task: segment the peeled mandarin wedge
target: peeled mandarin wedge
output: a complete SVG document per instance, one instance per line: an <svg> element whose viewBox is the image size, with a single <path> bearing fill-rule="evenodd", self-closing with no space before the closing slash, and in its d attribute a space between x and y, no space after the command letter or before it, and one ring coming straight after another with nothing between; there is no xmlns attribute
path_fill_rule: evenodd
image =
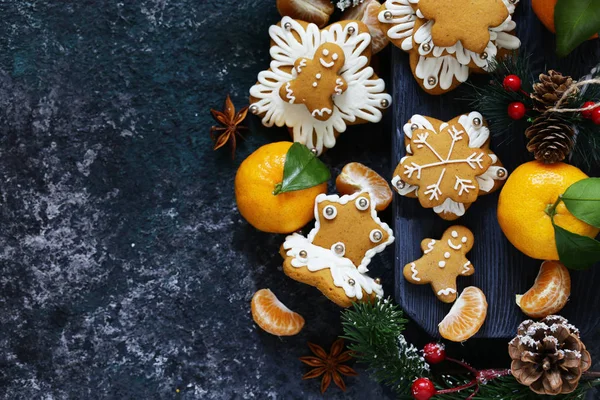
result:
<svg viewBox="0 0 600 400"><path fill-rule="evenodd" d="M251 310L253 319L262 329L271 334L278 336L290 336L298 334L303 328L305 321L303 317L287 308L284 304L280 302L270 289L261 289L255 293L251 301Z"/></svg>
<svg viewBox="0 0 600 400"><path fill-rule="evenodd" d="M344 195L348 195L366 190L374 201L376 210L381 211L388 207L392 200L393 194L386 180L376 172L370 168L358 162L352 162L345 165L336 180L336 187L339 193Z"/></svg>
<svg viewBox="0 0 600 400"><path fill-rule="evenodd" d="M470 338L478 332L486 319L488 306L486 298L483 292L477 287L471 286L464 289L446 316L440 323L438 327L441 336L448 340L456 342L462 342Z"/></svg>
<svg viewBox="0 0 600 400"><path fill-rule="evenodd" d="M516 303L526 315L532 318L543 318L549 315L558 313L566 304L571 292L571 281L569 272L565 266L557 261L546 261L541 264L540 270L533 286L525 294L516 296Z"/></svg>

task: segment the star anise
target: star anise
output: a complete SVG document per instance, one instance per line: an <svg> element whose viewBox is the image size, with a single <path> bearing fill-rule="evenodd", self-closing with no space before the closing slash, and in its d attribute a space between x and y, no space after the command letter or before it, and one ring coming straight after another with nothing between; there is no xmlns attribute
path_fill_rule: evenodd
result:
<svg viewBox="0 0 600 400"><path fill-rule="evenodd" d="M341 375L352 376L358 375L356 371L350 367L342 364L352 358L352 351L342 351L344 347L344 341L340 338L332 344L329 355L323 348L315 344L309 342L308 345L315 356L310 356L300 357L300 361L314 368L309 372L303 375L303 379L307 379L316 378L323 375L321 383L321 393L325 392L329 386L332 380L343 392L347 389Z"/></svg>
<svg viewBox="0 0 600 400"><path fill-rule="evenodd" d="M210 110L213 117L221 126L212 126L210 130L211 137L215 143L213 150L216 150L224 146L226 143L231 142L232 152L232 157L234 159L236 147L237 136L238 134L243 140L244 138L239 131L248 128L240 125L246 117L248 110L248 106L242 108L239 112L235 113L235 108L228 94L225 101L223 112L212 109Z"/></svg>

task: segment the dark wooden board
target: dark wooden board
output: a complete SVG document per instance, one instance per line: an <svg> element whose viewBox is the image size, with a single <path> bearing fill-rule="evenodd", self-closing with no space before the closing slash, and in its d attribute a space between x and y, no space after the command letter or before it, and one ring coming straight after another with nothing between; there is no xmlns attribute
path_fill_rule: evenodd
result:
<svg viewBox="0 0 600 400"><path fill-rule="evenodd" d="M421 208L417 200L395 195L394 206L396 244L395 261L396 298L408 315L432 336L439 336L437 326L450 309L452 305L443 303L436 298L429 285L414 285L406 282L402 274L404 265L422 256L419 245L423 238L439 238L445 229L453 224L462 224L472 230L475 236L475 245L468 256L477 271L473 276L458 278L459 294L465 286L475 285L485 292L489 304L487 320L476 337L483 338L508 338L513 337L520 322L527 318L515 304L515 295L524 293L532 285L539 268L541 261L528 258L513 247L505 238L497 222L496 211L498 192L478 199L462 218L452 222L444 221L431 210ZM394 49L392 60L393 98L394 120L392 170L405 154L402 126L414 114L421 114L446 121L465 112L473 111L464 97L467 88L464 84L456 91L440 96L431 96L420 89L410 71L407 54L398 49ZM527 0L520 3L514 17L517 24L517 34L522 42L521 54L532 53L532 61L540 67L546 66L577 78L589 72L592 67L600 62L600 42L596 40L584 44L566 58L558 60L555 54L555 38L538 21ZM572 273L572 297L561 314L581 329L583 335L591 335L600 325L600 266L586 271ZM492 141L492 148L510 172L522 163L532 159L525 149L525 142L522 131L513 131L514 140L509 144ZM485 76L470 78L475 84L485 84ZM588 172L598 177L598 169Z"/></svg>

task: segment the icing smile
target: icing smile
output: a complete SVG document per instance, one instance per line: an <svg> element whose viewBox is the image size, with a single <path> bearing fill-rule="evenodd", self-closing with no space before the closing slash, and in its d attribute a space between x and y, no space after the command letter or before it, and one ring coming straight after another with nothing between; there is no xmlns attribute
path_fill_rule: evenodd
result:
<svg viewBox="0 0 600 400"><path fill-rule="evenodd" d="M451 240L452 239L448 239L448 241L447 242L450 247L456 250L458 250L462 248L462 244L454 245Z"/></svg>
<svg viewBox="0 0 600 400"><path fill-rule="evenodd" d="M330 68L334 66L335 62L336 61L332 61L328 63L322 58L319 58L320 64L326 68Z"/></svg>

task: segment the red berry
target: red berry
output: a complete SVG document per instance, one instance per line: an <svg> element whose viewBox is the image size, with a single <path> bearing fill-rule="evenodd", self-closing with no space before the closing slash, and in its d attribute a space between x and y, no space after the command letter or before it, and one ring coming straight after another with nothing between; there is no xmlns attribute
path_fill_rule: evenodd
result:
<svg viewBox="0 0 600 400"><path fill-rule="evenodd" d="M600 125L600 107L599 107L597 108L596 108L591 111L592 113L591 118L594 124L599 125Z"/></svg>
<svg viewBox="0 0 600 400"><path fill-rule="evenodd" d="M509 104L508 109L508 114L511 119L516 120L522 119L525 115L526 111L525 105L521 102L513 102Z"/></svg>
<svg viewBox="0 0 600 400"><path fill-rule="evenodd" d="M446 355L445 352L445 348L443 344L437 343L432 342L425 345L423 351L425 360L430 364L437 364L445 360Z"/></svg>
<svg viewBox="0 0 600 400"><path fill-rule="evenodd" d="M503 86L505 90L515 92L520 90L521 88L521 79L516 75L511 75L513 74L506 76L503 81Z"/></svg>
<svg viewBox="0 0 600 400"><path fill-rule="evenodd" d="M433 383L427 378L419 378L414 381L411 387L412 397L417 400L428 400L436 394L436 390Z"/></svg>
<svg viewBox="0 0 600 400"><path fill-rule="evenodd" d="M587 119L591 119L592 118L592 114L594 110L598 109L599 108L594 108L596 109L586 110L581 112L582 116ZM587 101L589 102L585 102L581 108L586 108L592 106L593 106L597 103L595 103L591 101Z"/></svg>

